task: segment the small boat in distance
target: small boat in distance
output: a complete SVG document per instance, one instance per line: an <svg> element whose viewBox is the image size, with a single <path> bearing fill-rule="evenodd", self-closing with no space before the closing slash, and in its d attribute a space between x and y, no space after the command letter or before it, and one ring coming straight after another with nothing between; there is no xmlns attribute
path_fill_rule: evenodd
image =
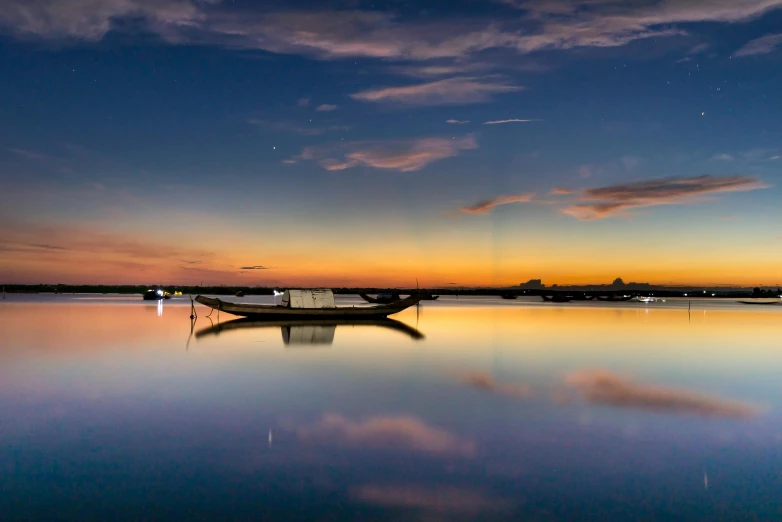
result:
<svg viewBox="0 0 782 522"><path fill-rule="evenodd" d="M665 300L663 299L659 299L655 297L650 296L646 297L640 296L635 299L639 302L647 303L658 302L665 302Z"/></svg>
<svg viewBox="0 0 782 522"><path fill-rule="evenodd" d="M401 300L370 307L336 307L332 290L311 289L309 290L286 290L284 294L280 305L241 304L226 302L216 298L211 298L199 295L194 299L199 303L216 310L239 316L273 320L286 319L381 319L400 312L416 304L421 301L421 296L416 294Z"/></svg>
<svg viewBox="0 0 782 522"><path fill-rule="evenodd" d="M596 299L600 301L628 301L632 299L632 295L625 295L619 296L614 294L606 296L596 296Z"/></svg>
<svg viewBox="0 0 782 522"><path fill-rule="evenodd" d="M172 295L161 289L148 289L143 295L143 300L157 300L170 299Z"/></svg>
<svg viewBox="0 0 782 522"><path fill-rule="evenodd" d="M398 292L392 292L381 292L374 298L366 294L361 293L358 295L367 302L374 304L388 304L402 299Z"/></svg>
<svg viewBox="0 0 782 522"><path fill-rule="evenodd" d="M572 296L565 295L559 294L555 294L551 296L541 295L542 300L547 302L564 303L572 301Z"/></svg>
<svg viewBox="0 0 782 522"><path fill-rule="evenodd" d="M778 300L768 301L748 301L740 300L736 302L747 305L781 305L782 303L782 299L776 299Z"/></svg>

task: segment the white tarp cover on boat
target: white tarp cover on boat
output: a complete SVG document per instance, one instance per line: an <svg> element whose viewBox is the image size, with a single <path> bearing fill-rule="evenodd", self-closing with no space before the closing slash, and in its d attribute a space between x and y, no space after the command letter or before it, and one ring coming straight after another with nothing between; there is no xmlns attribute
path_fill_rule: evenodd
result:
<svg viewBox="0 0 782 522"><path fill-rule="evenodd" d="M332 290L322 289L312 289L310 290L285 290L281 304L283 307L312 309L313 308L336 308Z"/></svg>
<svg viewBox="0 0 782 522"><path fill-rule="evenodd" d="M282 327L282 334L284 345L329 345L333 343L336 325L307 325L305 326L292 326Z"/></svg>

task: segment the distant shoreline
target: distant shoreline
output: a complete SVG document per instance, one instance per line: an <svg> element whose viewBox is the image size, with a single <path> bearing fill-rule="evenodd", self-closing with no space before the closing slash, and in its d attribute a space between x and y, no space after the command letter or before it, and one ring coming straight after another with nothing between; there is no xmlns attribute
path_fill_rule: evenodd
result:
<svg viewBox="0 0 782 522"><path fill-rule="evenodd" d="M701 298L706 297L753 297L764 298L777 297L779 293L777 288L765 287L761 289L720 287L658 287L649 285L629 286L619 288L607 285L574 286L576 285L539 288L508 287L438 288L421 288L417 290L438 295L481 296L501 296L511 294L517 296L536 296L558 294L611 295L636 295L663 297ZM9 294L120 294L139 295L151 288L162 288L170 292L178 291L183 294L234 295L240 292L246 295L272 295L275 290L282 287L257 287L224 285L218 286L158 285L31 285L5 284L5 292ZM392 290L404 294L416 292L416 288L344 287L331 289L337 294L376 294L380 292Z"/></svg>

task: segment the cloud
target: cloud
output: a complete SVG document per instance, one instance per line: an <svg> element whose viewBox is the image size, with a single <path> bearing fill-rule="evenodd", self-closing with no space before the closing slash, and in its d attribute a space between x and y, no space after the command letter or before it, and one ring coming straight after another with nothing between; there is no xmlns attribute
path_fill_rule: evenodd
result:
<svg viewBox="0 0 782 522"><path fill-rule="evenodd" d="M438 455L472 456L475 450L474 443L462 439L446 431L428 425L418 418L407 416L377 416L358 421L354 421L337 414L326 414L313 426L300 429L298 434L302 439L356 446L410 451Z"/></svg>
<svg viewBox="0 0 782 522"><path fill-rule="evenodd" d="M328 153L314 148L306 149L302 152L301 159L320 159L321 166L328 170L335 171L360 166L409 172L420 170L433 162L458 155L461 151L475 149L479 147L471 135L460 139L432 138L376 143L351 143L340 147L349 149L340 159L329 157Z"/></svg>
<svg viewBox="0 0 782 522"><path fill-rule="evenodd" d="M368 90L352 94L352 98L360 101L380 103L392 103L408 105L439 105L480 103L490 101L494 95L522 91L523 87L509 84L497 78L455 77L421 84L399 87L388 87Z"/></svg>
<svg viewBox="0 0 782 522"><path fill-rule="evenodd" d="M536 193L522 193L524 194L498 196L489 200L482 201L474 205L466 207L462 207L460 210L465 213L474 214L486 214L490 212L498 206L516 203L523 203L532 201Z"/></svg>
<svg viewBox="0 0 782 522"><path fill-rule="evenodd" d="M539 22L538 34L520 37L517 46L528 52L544 49L569 49L579 47L608 47L621 46L636 40L687 34L684 29L671 27L676 24L687 24L707 22L735 23L748 21L757 18L770 11L782 7L782 0L713 0L706 2L687 0L662 0L654 2L629 2L622 0L554 0L543 2L528 0L509 0L504 2L526 10L527 20Z"/></svg>
<svg viewBox="0 0 782 522"><path fill-rule="evenodd" d="M574 193L572 189L564 187L554 187L550 192L551 195L570 195Z"/></svg>
<svg viewBox="0 0 782 522"><path fill-rule="evenodd" d="M741 57L772 53L782 44L782 34L769 34L749 42L735 52L735 56Z"/></svg>
<svg viewBox="0 0 782 522"><path fill-rule="evenodd" d="M270 268L264 266L258 265L255 265L251 266L246 266L240 267L240 270L267 270Z"/></svg>
<svg viewBox="0 0 782 522"><path fill-rule="evenodd" d="M705 42L696 45L692 48L689 50L687 54L691 56L700 54L704 52L710 48L710 44Z"/></svg>
<svg viewBox="0 0 782 522"><path fill-rule="evenodd" d="M755 190L770 187L754 177L736 175L730 176L701 175L696 177L684 178L670 177L619 185L583 190L580 196L581 203L564 208L563 212L581 220L591 220L609 217L630 209L636 208L697 202L694 198L705 195Z"/></svg>
<svg viewBox="0 0 782 522"><path fill-rule="evenodd" d="M687 390L641 384L606 371L577 371L566 377L565 381L568 386L579 392L583 399L592 403L618 407L641 409L713 417L744 418L753 417L761 412L758 408L744 403L696 394Z"/></svg>
<svg viewBox="0 0 782 522"><path fill-rule="evenodd" d="M7 148L7 150L15 154L23 157L29 159L42 160L49 159L48 157L42 154L35 152L23 149L13 148Z"/></svg>
<svg viewBox="0 0 782 522"><path fill-rule="evenodd" d="M486 64L476 63L470 64L425 65L417 66L391 67L390 71L418 78L428 78L442 76L451 76L472 73L478 71L487 69Z"/></svg>
<svg viewBox="0 0 782 522"><path fill-rule="evenodd" d="M711 158L712 160L725 161L734 161L735 158L732 155L724 153L719 153L721 154L717 154Z"/></svg>
<svg viewBox="0 0 782 522"><path fill-rule="evenodd" d="M507 395L522 398L530 398L533 394L531 387L524 385L506 385L497 383L491 375L482 373L472 373L461 376L462 382L476 389L503 395Z"/></svg>
<svg viewBox="0 0 782 522"><path fill-rule="evenodd" d="M315 110L318 112L328 112L336 110L338 108L337 105L329 104L320 104Z"/></svg>
<svg viewBox="0 0 782 522"><path fill-rule="evenodd" d="M511 123L533 122L542 121L538 119L505 119L507 120L502 120L490 121L484 122L484 125L493 125Z"/></svg>
<svg viewBox="0 0 782 522"><path fill-rule="evenodd" d="M458 125L466 124L470 123L469 120L460 120L450 119L446 121L446 123L453 124L460 124Z"/></svg>
<svg viewBox="0 0 782 522"><path fill-rule="evenodd" d="M205 14L196 4L187 0L70 0L66 3L48 0L3 0L0 12L0 24L13 33L24 35L33 35L45 38L74 38L91 41L99 41L121 21L133 19L142 21L149 30L159 33L164 33L170 28L192 26L204 20Z"/></svg>
<svg viewBox="0 0 782 522"><path fill-rule="evenodd" d="M297 105L300 107L305 107L309 106L311 99L307 97L303 97L305 98L301 98L297 101Z"/></svg>
<svg viewBox="0 0 782 522"><path fill-rule="evenodd" d="M355 488L350 495L360 501L388 508L416 509L438 513L464 514L474 516L485 511L493 511L507 508L509 504L505 501L495 498L486 496L473 490L445 486L433 487L414 485L377 485L369 484Z"/></svg>
<svg viewBox="0 0 782 522"><path fill-rule="evenodd" d="M76 39L98 41L111 31L145 30L172 44L209 44L238 49L258 49L276 53L297 54L321 59L364 58L404 61L465 58L493 49L507 49L523 54L544 50L620 46L636 40L685 34L685 30L675 25L703 22L727 23L748 21L782 5L782 0L714 0L707 2L687 0L661 0L654 2L629 2L622 0L517 0L504 2L524 9L518 16L491 18L457 13L444 19L421 17L417 20L403 19L391 13L374 10L287 10L253 9L239 3L215 0L40 0L3 0L0 12L0 26L12 34L52 39ZM429 76L440 75L435 68Z"/></svg>

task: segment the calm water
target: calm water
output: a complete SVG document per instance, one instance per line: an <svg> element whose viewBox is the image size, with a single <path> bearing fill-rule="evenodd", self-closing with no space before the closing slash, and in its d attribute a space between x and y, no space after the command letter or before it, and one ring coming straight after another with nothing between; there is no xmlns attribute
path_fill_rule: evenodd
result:
<svg viewBox="0 0 782 522"><path fill-rule="evenodd" d="M374 325L264 325L232 322L229 315L207 317L202 306L191 336L188 299L167 301L160 307L135 298L104 296L10 296L0 303L0 511L3 520L274 520L782 520L782 307L752 307L712 301L694 302L688 315L687 302L559 304L479 298L443 298L395 316L399 322ZM341 298L342 304L357 303L357 298Z"/></svg>

